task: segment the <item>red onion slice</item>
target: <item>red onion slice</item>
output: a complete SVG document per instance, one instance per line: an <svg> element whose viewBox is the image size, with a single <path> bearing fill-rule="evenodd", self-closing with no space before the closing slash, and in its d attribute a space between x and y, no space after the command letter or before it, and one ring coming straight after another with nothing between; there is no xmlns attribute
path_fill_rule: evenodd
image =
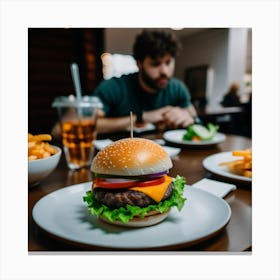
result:
<svg viewBox="0 0 280 280"><path fill-rule="evenodd" d="M153 173L153 174L146 175L148 179L149 178L155 178L160 177L168 173L167 169L166 171L161 172L157 173Z"/></svg>
<svg viewBox="0 0 280 280"><path fill-rule="evenodd" d="M133 182L137 182L140 180L134 179L118 178L104 178L103 180L108 182L115 183L120 183Z"/></svg>

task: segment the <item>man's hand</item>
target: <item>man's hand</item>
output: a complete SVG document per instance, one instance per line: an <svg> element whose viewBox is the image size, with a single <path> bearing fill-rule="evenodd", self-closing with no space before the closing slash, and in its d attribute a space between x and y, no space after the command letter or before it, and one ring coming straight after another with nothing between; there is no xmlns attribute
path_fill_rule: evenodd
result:
<svg viewBox="0 0 280 280"><path fill-rule="evenodd" d="M172 107L167 111L163 114L163 116L164 122L167 127L170 128L174 129L180 127L186 127L189 125L194 123L194 120L187 108L173 107Z"/></svg>
<svg viewBox="0 0 280 280"><path fill-rule="evenodd" d="M153 111L148 111L144 112L143 117L143 121L147 123L153 123L155 124L161 122L165 122L165 118L164 115L174 107L171 106L166 106L159 109L151 110Z"/></svg>
<svg viewBox="0 0 280 280"><path fill-rule="evenodd" d="M143 120L148 123L152 123L156 124L159 129L162 130L169 129L167 128L174 129L180 127L186 127L189 125L194 123L194 120L191 113L197 114L193 108L185 108L170 106L165 106L165 107L158 109L150 111L144 112L143 116Z"/></svg>

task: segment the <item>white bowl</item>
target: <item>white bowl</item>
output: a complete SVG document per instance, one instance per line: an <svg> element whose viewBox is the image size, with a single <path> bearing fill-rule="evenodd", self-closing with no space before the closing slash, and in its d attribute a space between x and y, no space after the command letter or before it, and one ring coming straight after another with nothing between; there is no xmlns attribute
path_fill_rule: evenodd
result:
<svg viewBox="0 0 280 280"><path fill-rule="evenodd" d="M62 151L60 147L55 146L51 146L57 150L57 153L51 156L46 158L28 161L28 183L29 187L33 187L40 183L43 179L47 177L56 167L57 166L61 156Z"/></svg>

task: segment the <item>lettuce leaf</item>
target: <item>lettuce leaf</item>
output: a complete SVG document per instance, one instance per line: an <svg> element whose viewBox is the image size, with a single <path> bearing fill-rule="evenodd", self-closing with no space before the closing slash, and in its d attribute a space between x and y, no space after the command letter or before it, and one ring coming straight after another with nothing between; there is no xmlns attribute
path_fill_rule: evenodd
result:
<svg viewBox="0 0 280 280"><path fill-rule="evenodd" d="M183 136L182 140L183 140L187 141L192 140L193 136L195 136L195 132L193 130L192 125L191 125L186 128L186 132Z"/></svg>
<svg viewBox="0 0 280 280"><path fill-rule="evenodd" d="M202 125L198 124L194 124L187 127L186 130L185 134L183 135L182 140L192 140L194 136L196 136L200 138L202 140L212 140L216 134L219 128L219 126L211 123L208 123L207 126Z"/></svg>
<svg viewBox="0 0 280 280"><path fill-rule="evenodd" d="M99 216L100 215L106 219L112 222L117 220L125 223L132 219L136 216L144 217L149 211L156 210L162 213L167 211L171 207L177 207L179 211L183 208L186 198L183 197L183 193L185 184L185 178L177 175L173 182L174 188L172 195L166 200L162 201L157 204L146 206L148 207L143 207L127 205L123 207L117 209L113 209L105 205L98 202L93 195L92 191L87 191L85 196L83 197L83 201L87 203L89 212L93 215Z"/></svg>

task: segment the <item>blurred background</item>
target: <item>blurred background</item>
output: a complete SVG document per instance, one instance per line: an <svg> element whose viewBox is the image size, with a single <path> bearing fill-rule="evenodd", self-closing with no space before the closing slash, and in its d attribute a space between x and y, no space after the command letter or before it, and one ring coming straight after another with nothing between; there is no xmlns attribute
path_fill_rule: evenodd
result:
<svg viewBox="0 0 280 280"><path fill-rule="evenodd" d="M33 133L50 133L53 126L57 120L57 113L51 106L55 96L75 94L70 71L70 64L75 61L79 65L83 94L91 94L102 79L107 79L116 76L137 71L135 61L131 55L135 36L143 30L142 28L29 28L28 33L28 132ZM190 90L192 101L203 121L209 121L219 124L221 131L251 137L252 57L252 30L248 28L164 28L169 31L174 32L181 42L182 48L176 59L175 76L183 81ZM241 105L230 110L230 108L223 110L221 102L233 83L238 84Z"/></svg>

